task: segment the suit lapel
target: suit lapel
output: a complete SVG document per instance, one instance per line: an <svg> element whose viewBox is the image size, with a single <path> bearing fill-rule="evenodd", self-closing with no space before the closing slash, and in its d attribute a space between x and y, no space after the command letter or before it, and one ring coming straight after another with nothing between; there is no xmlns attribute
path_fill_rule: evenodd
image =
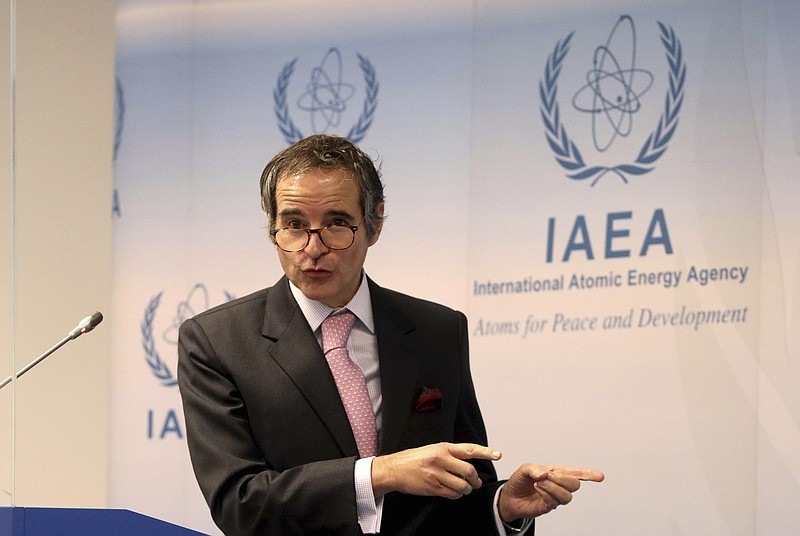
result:
<svg viewBox="0 0 800 536"><path fill-rule="evenodd" d="M413 351L413 345L409 336L414 330L414 321L397 303L391 294L369 280L376 334L378 341L382 398L382 419L380 453L396 452L412 406L418 372L418 352Z"/></svg>
<svg viewBox="0 0 800 536"><path fill-rule="evenodd" d="M275 342L270 351L271 356L292 380L299 390L312 406L339 446L345 456L357 456L358 452L348 419L331 373L321 349L302 312L291 294L288 285L288 280L284 277L270 291L267 298L265 317L262 334Z"/></svg>

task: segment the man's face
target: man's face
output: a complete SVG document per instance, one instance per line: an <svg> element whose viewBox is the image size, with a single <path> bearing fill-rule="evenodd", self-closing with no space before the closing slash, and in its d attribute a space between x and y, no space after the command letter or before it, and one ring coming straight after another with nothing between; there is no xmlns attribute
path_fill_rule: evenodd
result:
<svg viewBox="0 0 800 536"><path fill-rule="evenodd" d="M359 201L359 192L357 183L350 173L342 170L314 169L298 175L280 178L276 187L276 229L291 227L318 229L333 223L351 226L359 225L363 217ZM368 248L377 241L380 231L380 227L371 241L367 240L365 228L362 224L355 234L354 243L346 250L330 250L322 243L317 233L312 234L309 243L304 250L297 252L285 252L276 246L281 265L286 275L308 298L319 301L331 307L343 307L354 296L360 284L361 273Z"/></svg>

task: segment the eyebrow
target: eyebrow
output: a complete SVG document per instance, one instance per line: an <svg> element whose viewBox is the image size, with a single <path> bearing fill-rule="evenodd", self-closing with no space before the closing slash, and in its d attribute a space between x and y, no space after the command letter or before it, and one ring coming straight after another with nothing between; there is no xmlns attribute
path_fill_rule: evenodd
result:
<svg viewBox="0 0 800 536"><path fill-rule="evenodd" d="M324 218L332 218L339 217L345 219L352 220L356 219L354 215L347 211L341 210L330 210L324 213ZM305 216L305 212L299 209L295 209L289 208L290 209L285 209L279 212L278 217L292 216Z"/></svg>

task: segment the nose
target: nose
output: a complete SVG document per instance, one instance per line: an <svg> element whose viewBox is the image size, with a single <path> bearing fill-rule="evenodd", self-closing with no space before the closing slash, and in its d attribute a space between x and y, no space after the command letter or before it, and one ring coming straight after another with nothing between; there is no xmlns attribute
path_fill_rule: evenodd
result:
<svg viewBox="0 0 800 536"><path fill-rule="evenodd" d="M319 232L311 232L309 238L309 242L303 251L311 258L316 259L320 257L329 251L328 249L322 241Z"/></svg>

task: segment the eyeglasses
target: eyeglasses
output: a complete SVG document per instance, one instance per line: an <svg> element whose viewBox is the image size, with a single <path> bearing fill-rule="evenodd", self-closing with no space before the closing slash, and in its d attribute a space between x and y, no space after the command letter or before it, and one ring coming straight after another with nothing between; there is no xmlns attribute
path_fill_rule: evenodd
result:
<svg viewBox="0 0 800 536"><path fill-rule="evenodd" d="M279 248L286 252L298 252L304 250L310 242L311 234L317 234L325 247L332 250L343 250L349 248L354 242L356 232L360 226L349 226L337 224L330 224L324 227L315 229L283 228L271 231L270 233L274 241Z"/></svg>

